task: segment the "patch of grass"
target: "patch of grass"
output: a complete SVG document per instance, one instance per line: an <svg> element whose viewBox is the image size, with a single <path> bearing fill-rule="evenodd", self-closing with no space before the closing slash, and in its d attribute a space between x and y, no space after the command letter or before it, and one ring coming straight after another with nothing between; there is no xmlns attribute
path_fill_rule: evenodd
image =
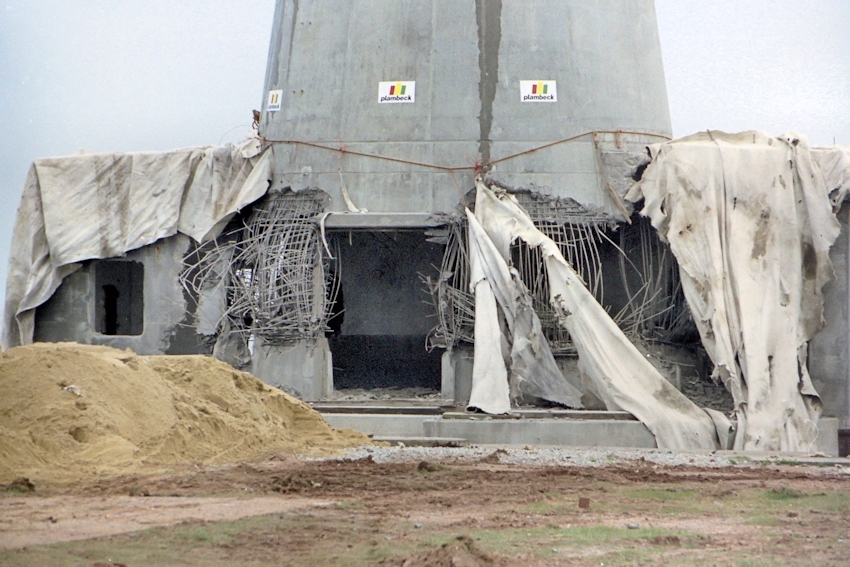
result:
<svg viewBox="0 0 850 567"><path fill-rule="evenodd" d="M705 495L695 490L666 488L660 487L644 487L640 488L627 488L620 491L620 495L626 499L639 501L638 507L644 507L649 506L659 514L696 514L711 509L712 513L716 513L716 509L710 508L713 502L706 499ZM623 502L622 509L626 510L630 507Z"/></svg>
<svg viewBox="0 0 850 567"><path fill-rule="evenodd" d="M499 530L485 530L473 532L472 536L481 546L489 551L506 554L516 553L518 549L539 548L542 554L551 553L551 548L576 548L590 546L614 547L619 543L630 543L658 538L677 537L685 537L685 532L654 528L629 529L609 526L597 525L558 529L544 527L526 528L515 528Z"/></svg>
<svg viewBox="0 0 850 567"><path fill-rule="evenodd" d="M746 521L747 524L763 526L776 526L781 524L781 520L773 516L761 514L756 514Z"/></svg>
<svg viewBox="0 0 850 567"><path fill-rule="evenodd" d="M342 501L336 502L330 506L335 509L342 510L359 510L364 508L363 502L359 501L349 500Z"/></svg>
<svg viewBox="0 0 850 567"><path fill-rule="evenodd" d="M655 500L697 500L705 496L694 490L678 490L670 488L660 488L649 487L643 488L627 489L622 491L623 495L631 498Z"/></svg>
<svg viewBox="0 0 850 567"><path fill-rule="evenodd" d="M772 489L767 492L767 498L774 500L785 500L802 498L806 496L804 493L797 490L785 487L777 489Z"/></svg>
<svg viewBox="0 0 850 567"><path fill-rule="evenodd" d="M771 462L775 465L781 465L796 466L800 463L797 460L793 459L777 459Z"/></svg>
<svg viewBox="0 0 850 567"><path fill-rule="evenodd" d="M573 501L556 502L544 501L534 502L522 505L517 507L517 512L525 514L554 515L562 517L574 517L582 512L578 508L578 498L574 498Z"/></svg>
<svg viewBox="0 0 850 567"><path fill-rule="evenodd" d="M737 562L737 567L779 567L783 563L775 561L768 561L761 559L756 559L746 558Z"/></svg>
<svg viewBox="0 0 850 567"><path fill-rule="evenodd" d="M255 567L270 567L283 564L304 567L317 565L340 566L369 566L382 563L392 563L419 550L422 538L416 531L405 538L391 527L377 525L353 524L347 520L331 520L311 515L275 514L246 518L235 521L187 524L138 532L132 535L119 535L81 541L31 547L24 551L0 552L0 565L11 567L27 567L31 565L49 565L53 567L67 567L109 562L156 567L179 565L203 565L211 567L234 567L248 565ZM439 545L450 539L443 537ZM426 544L422 548L432 548Z"/></svg>

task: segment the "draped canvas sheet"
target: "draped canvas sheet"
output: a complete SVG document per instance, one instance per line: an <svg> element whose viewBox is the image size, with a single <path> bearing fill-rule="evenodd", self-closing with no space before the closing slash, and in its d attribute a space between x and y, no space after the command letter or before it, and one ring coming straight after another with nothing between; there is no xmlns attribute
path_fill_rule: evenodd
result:
<svg viewBox="0 0 850 567"><path fill-rule="evenodd" d="M566 381L554 359L538 318L532 307L531 297L515 269L509 268L506 259L496 247L474 215L468 211L471 276L470 286L475 295L475 331L473 382L469 406L494 414L509 413L511 406L511 398L528 395L559 403L574 408L582 408L581 392Z"/></svg>
<svg viewBox="0 0 850 567"><path fill-rule="evenodd" d="M714 449L719 448L718 431L724 441L729 432L730 423L721 413L703 411L665 380L626 337L584 285L581 279L569 265L554 242L539 231L513 197L505 194L499 196L478 181L475 216L468 213L471 227L480 224L484 231L470 230L470 250L493 248L504 262L509 258L510 243L517 239L541 250L548 276L551 303L558 313L560 322L569 332L579 355L579 369L590 378L609 410L625 410L637 417L655 435L658 447L669 449ZM476 310L476 332L473 389L476 378L494 384L502 380L502 375L484 376L493 364L497 347L492 346L489 358L479 359L479 315ZM480 282L489 275L472 273L477 307ZM494 341L495 329L487 328L486 340ZM480 374L474 373L479 364L484 365Z"/></svg>
<svg viewBox="0 0 850 567"><path fill-rule="evenodd" d="M823 299L820 289L834 275L828 252L840 230L828 195L844 198L850 178L845 149L818 150L816 161L805 141L792 134L774 138L755 131L732 135L719 132L708 132L651 147L652 162L626 198L634 202L645 199L642 214L649 217L661 237L668 240L679 264L684 293L716 372L734 397L738 428L733 448L741 450L811 451L815 443L821 404L806 368L807 343L822 325Z"/></svg>
<svg viewBox="0 0 850 567"><path fill-rule="evenodd" d="M260 155L254 141L239 147L230 146L193 148L164 152L93 154L36 160L29 171L14 225L6 291L2 343L4 348L32 342L35 308L49 299L65 277L78 269L80 261L121 256L127 252L180 232L200 242L215 237L238 210L265 194L271 174L271 152Z"/></svg>

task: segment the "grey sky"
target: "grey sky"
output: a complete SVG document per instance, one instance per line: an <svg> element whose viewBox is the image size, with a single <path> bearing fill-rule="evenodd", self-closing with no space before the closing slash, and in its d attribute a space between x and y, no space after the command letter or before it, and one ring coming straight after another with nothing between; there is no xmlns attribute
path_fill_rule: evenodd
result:
<svg viewBox="0 0 850 567"><path fill-rule="evenodd" d="M250 130L251 110L260 107L274 0L229 1L223 0L0 0L0 289L5 289L5 275L14 215L29 165L35 158L71 154L81 150L98 152L152 150L240 141ZM717 0L698 2L687 0L656 0L674 133L681 136L709 128L731 131L759 129L775 135L791 129L808 136L812 144L850 143L850 0Z"/></svg>

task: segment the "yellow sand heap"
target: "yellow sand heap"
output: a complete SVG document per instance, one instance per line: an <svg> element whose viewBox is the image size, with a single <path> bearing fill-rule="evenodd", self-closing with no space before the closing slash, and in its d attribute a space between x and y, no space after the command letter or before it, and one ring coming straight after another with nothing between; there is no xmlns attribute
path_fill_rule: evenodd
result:
<svg viewBox="0 0 850 567"><path fill-rule="evenodd" d="M353 431L332 429L317 412L304 403L216 359L203 356L141 356L107 347L68 343L50 344L38 343L0 353L0 484L21 476L44 481L68 481L82 477L132 472L174 464L193 463L222 464L288 454L323 454L370 442L366 436Z"/></svg>

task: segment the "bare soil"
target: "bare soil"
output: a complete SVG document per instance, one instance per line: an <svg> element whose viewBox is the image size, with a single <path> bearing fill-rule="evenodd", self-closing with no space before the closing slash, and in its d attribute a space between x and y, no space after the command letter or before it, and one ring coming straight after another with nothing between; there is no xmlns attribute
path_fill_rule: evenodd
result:
<svg viewBox="0 0 850 567"><path fill-rule="evenodd" d="M594 468L503 465L495 457L475 461L376 463L371 460L307 461L292 458L231 466L188 466L167 474L125 476L79 482L72 485L36 485L34 493L0 495L0 551L1 565L395 565L399 566L620 565L848 565L850 542L850 478L833 468L796 465L713 468L665 467L641 461L619 466ZM589 498L589 508L579 508L579 498Z"/></svg>

